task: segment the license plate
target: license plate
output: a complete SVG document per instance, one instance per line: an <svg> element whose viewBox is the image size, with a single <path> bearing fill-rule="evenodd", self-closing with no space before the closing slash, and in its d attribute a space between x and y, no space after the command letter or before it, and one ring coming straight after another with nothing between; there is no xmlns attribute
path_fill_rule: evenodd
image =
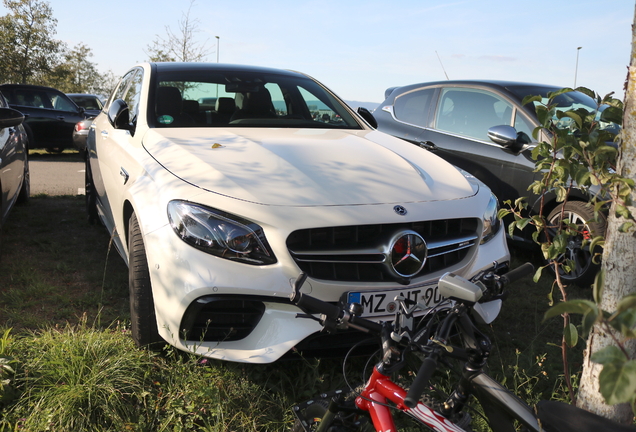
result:
<svg viewBox="0 0 636 432"><path fill-rule="evenodd" d="M398 303L394 300L399 294L407 299L415 301L428 307L432 307L437 305L443 300L439 293L437 285L429 285L405 290L374 291L356 292L349 292L347 297L348 303L357 303L361 305L363 309L362 316L377 316L393 314L397 311Z"/></svg>

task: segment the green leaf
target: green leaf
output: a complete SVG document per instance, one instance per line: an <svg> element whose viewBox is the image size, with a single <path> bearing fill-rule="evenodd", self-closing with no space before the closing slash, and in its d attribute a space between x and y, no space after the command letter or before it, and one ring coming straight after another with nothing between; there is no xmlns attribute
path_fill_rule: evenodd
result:
<svg viewBox="0 0 636 432"><path fill-rule="evenodd" d="M601 315L595 311L590 309L590 310L586 312L583 316L581 327L581 331L584 337L587 337L595 324L600 321Z"/></svg>
<svg viewBox="0 0 636 432"><path fill-rule="evenodd" d="M546 312L544 316L544 320L566 313L573 314L584 314L591 310L598 315L599 310L596 304L591 301L587 300L577 299L559 303L549 309Z"/></svg>
<svg viewBox="0 0 636 432"><path fill-rule="evenodd" d="M575 326L571 323L569 323L564 329L563 337L567 345L571 348L575 346L576 346L578 339L578 332Z"/></svg>
<svg viewBox="0 0 636 432"><path fill-rule="evenodd" d="M528 224L531 220L530 218L526 218L522 219L521 218L518 222L517 220L517 227L519 230L523 230Z"/></svg>
<svg viewBox="0 0 636 432"><path fill-rule="evenodd" d="M585 94L593 99L596 99L596 95L595 92L585 87L581 86L580 86L575 89L577 91Z"/></svg>
<svg viewBox="0 0 636 432"><path fill-rule="evenodd" d="M593 290L593 298L596 303L600 305L604 287L604 283L605 271L606 270L602 269L596 274L594 282L592 286Z"/></svg>
<svg viewBox="0 0 636 432"><path fill-rule="evenodd" d="M525 96L522 101L522 105L525 105L531 102L540 102L542 101L542 97L539 95L527 95L529 96Z"/></svg>
<svg viewBox="0 0 636 432"><path fill-rule="evenodd" d="M614 405L620 403L631 402L634 398L636 391L636 361L632 360L619 365L620 364L611 363L604 366L599 376L599 385L600 391L608 405Z"/></svg>
<svg viewBox="0 0 636 432"><path fill-rule="evenodd" d="M551 100L558 96L565 93L575 91L571 88L567 87L560 89L553 92L549 92L547 95L550 100L551 103L553 101Z"/></svg>
<svg viewBox="0 0 636 432"><path fill-rule="evenodd" d="M533 280L536 284L540 278L542 273L543 267L538 267L533 277Z"/></svg>
<svg viewBox="0 0 636 432"><path fill-rule="evenodd" d="M574 111L566 111L563 115L573 119L577 125L578 128L582 128L582 120L580 116Z"/></svg>
<svg viewBox="0 0 636 432"><path fill-rule="evenodd" d="M609 106L601 112L600 121L608 122L612 122L620 125L622 124L623 110L613 106Z"/></svg>
<svg viewBox="0 0 636 432"><path fill-rule="evenodd" d="M628 209L626 207L617 204L615 207L615 211L617 216L621 216L627 219L627 217L628 219L630 214Z"/></svg>
<svg viewBox="0 0 636 432"><path fill-rule="evenodd" d="M628 232L632 227L635 224L632 222L624 222L619 228L619 232L624 233Z"/></svg>
<svg viewBox="0 0 636 432"><path fill-rule="evenodd" d="M552 117L549 112L544 106L538 105L537 104L536 109L537 117L541 125L545 127L549 127L551 125L552 121Z"/></svg>
<svg viewBox="0 0 636 432"><path fill-rule="evenodd" d="M594 152L597 154L602 154L606 153L613 154L617 154L618 150L614 147L605 145L600 147Z"/></svg>
<svg viewBox="0 0 636 432"><path fill-rule="evenodd" d="M621 313L627 310L632 308L636 308L636 294L632 294L622 298L620 302L618 303L616 313Z"/></svg>
<svg viewBox="0 0 636 432"><path fill-rule="evenodd" d="M621 349L616 346L610 345L592 354L591 359L593 362L605 365L614 363L621 364L629 360Z"/></svg>
<svg viewBox="0 0 636 432"><path fill-rule="evenodd" d="M502 208L498 211L497 216L500 219L502 219L512 213L511 211L504 208Z"/></svg>

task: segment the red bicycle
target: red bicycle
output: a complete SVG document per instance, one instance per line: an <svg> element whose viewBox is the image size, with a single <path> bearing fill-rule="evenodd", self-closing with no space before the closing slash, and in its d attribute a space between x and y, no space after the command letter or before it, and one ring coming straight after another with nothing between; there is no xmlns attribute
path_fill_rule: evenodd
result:
<svg viewBox="0 0 636 432"><path fill-rule="evenodd" d="M467 404L472 395L482 407L482 415L493 432L514 432L520 430L536 432L597 432L601 431L634 432L636 428L619 425L603 418L564 403L541 401L534 410L483 371L491 349L490 340L475 326L474 319L491 322L505 295L504 286L531 273L534 267L528 263L504 275L498 275L492 272L482 274L470 281L449 272L439 280L438 289L446 301L431 309L399 296L395 299L399 306L393 322L374 322L360 316L361 306L354 303L350 305L325 303L300 291L306 277L303 273L297 280L290 300L306 313L298 316L302 318L316 319L329 331L349 328L377 336L381 344L381 359L364 385L358 389L336 390L295 406L292 410L297 418L293 432L333 432L364 431L397 432L393 412L403 412L421 425L438 432L458 432L471 431L471 416ZM429 394L431 378L440 365L449 366L451 358L463 365L456 383L446 395ZM413 353L422 360L415 378L407 390L392 379L407 363L407 358ZM417 320L418 311L425 310L423 318Z"/></svg>

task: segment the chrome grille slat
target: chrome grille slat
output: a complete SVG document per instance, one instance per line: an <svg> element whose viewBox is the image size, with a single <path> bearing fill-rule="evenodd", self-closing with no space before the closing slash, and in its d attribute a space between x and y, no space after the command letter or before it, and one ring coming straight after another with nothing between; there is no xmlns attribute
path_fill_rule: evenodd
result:
<svg viewBox="0 0 636 432"><path fill-rule="evenodd" d="M381 269L386 259L382 249L390 246L382 243L382 238L397 231L406 229L416 231L426 240L428 247L428 258L426 264L417 277L448 267L461 261L477 243L479 220L471 218L434 221L427 221L403 224L368 225L310 229L293 232L287 239L288 250L299 267L311 277L318 279L340 281L383 282L394 280Z"/></svg>

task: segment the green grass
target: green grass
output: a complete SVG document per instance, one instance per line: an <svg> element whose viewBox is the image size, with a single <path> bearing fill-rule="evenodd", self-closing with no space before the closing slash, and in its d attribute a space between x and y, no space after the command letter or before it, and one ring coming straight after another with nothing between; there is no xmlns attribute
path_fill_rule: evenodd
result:
<svg viewBox="0 0 636 432"><path fill-rule="evenodd" d="M0 336L0 378L3 382L0 403L0 430L54 431L287 431L293 420L290 406L324 391L344 386L340 360L299 359L266 365L233 364L202 359L169 349L159 355L135 348L128 334L128 302L127 269L114 249L109 249L110 240L103 226L89 226L85 218L83 197L58 197L38 196L25 205L16 207L4 227L0 264ZM548 306L549 278L536 285L529 279L514 285L497 320L485 329L495 343L489 367L493 375L530 402L546 398L565 399L560 351L561 323L557 318L543 323L542 316ZM366 358L354 358L349 366L349 378L359 383ZM531 254L514 251L513 267L536 257ZM572 371L580 370L581 351L570 353ZM589 290L571 289L571 296L589 297Z"/></svg>

